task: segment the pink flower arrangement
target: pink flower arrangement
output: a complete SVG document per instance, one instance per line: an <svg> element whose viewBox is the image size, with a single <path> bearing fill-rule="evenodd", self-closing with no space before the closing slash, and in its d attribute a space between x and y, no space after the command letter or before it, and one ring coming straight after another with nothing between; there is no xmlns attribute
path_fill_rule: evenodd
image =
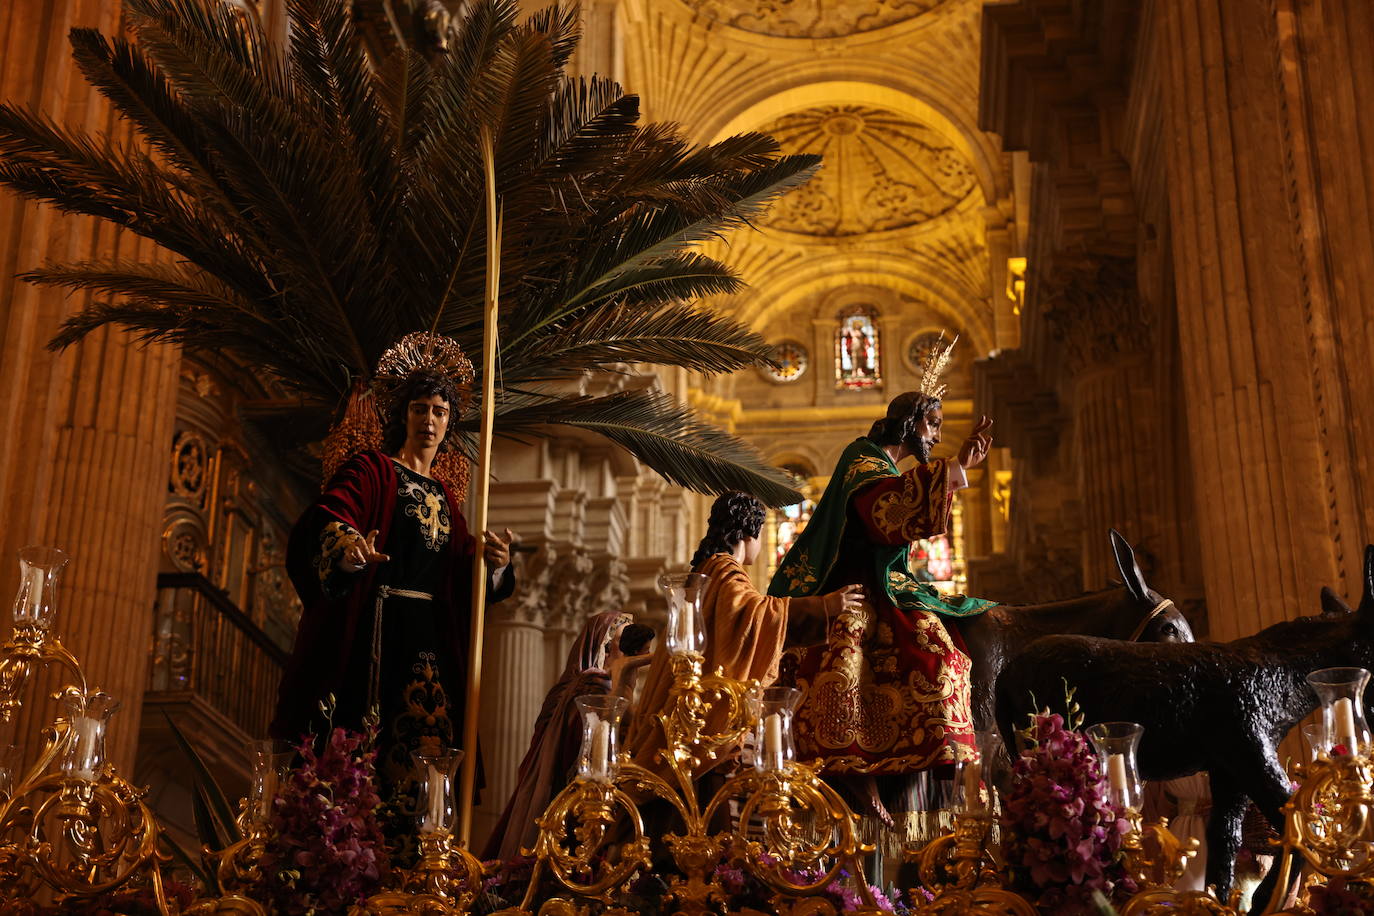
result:
<svg viewBox="0 0 1374 916"><path fill-rule="evenodd" d="M1036 893L1041 910L1057 915L1096 912L1091 901L1094 890L1119 901L1136 892L1135 884L1126 876L1121 861L1121 842L1131 825L1108 801L1107 786L1088 741L1077 731L1067 728L1061 715L1035 714L1027 734L1034 745L1015 762L1012 786L1003 801L1004 850L1018 887Z"/></svg>
<svg viewBox="0 0 1374 916"><path fill-rule="evenodd" d="M375 729L362 734L335 727L318 753L312 736L305 737L297 748L302 763L289 774L273 803L272 835L261 863L262 881L257 898L270 901L273 913L290 914L347 911L380 888L387 861L384 837L376 814L381 801L375 788Z"/></svg>
<svg viewBox="0 0 1374 916"><path fill-rule="evenodd" d="M1315 916L1369 916L1374 913L1374 888L1360 882L1348 883L1342 878L1332 878L1327 884L1311 887L1309 905Z"/></svg>

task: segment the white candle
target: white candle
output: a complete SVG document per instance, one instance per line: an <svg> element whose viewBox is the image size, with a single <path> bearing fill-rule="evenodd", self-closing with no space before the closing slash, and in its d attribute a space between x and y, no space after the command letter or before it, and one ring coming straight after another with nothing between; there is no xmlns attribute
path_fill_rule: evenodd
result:
<svg viewBox="0 0 1374 916"><path fill-rule="evenodd" d="M86 716L76 716L72 723L75 768L74 775L85 780L95 780L101 761L97 746L102 726L101 720Z"/></svg>
<svg viewBox="0 0 1374 916"><path fill-rule="evenodd" d="M1126 767L1124 755L1118 754L1108 754L1108 776L1109 784L1114 793L1119 793L1119 797L1124 801L1128 792Z"/></svg>
<svg viewBox="0 0 1374 916"><path fill-rule="evenodd" d="M598 718L593 724L591 745L589 756L588 774L591 779L603 782L607 780L609 769L609 755L610 725L607 721Z"/></svg>
<svg viewBox="0 0 1374 916"><path fill-rule="evenodd" d="M427 768L427 782L428 810L426 820L422 827L424 833L435 833L440 831L443 825L445 805L444 792L444 781L438 769L431 764Z"/></svg>
<svg viewBox="0 0 1374 916"><path fill-rule="evenodd" d="M1332 744L1345 744L1352 753L1356 751L1357 736L1354 718L1354 710L1352 700L1347 697L1338 697L1333 704L1334 732Z"/></svg>
<svg viewBox="0 0 1374 916"><path fill-rule="evenodd" d="M695 632L694 610L690 603L683 602L678 607L676 640L679 651L697 651Z"/></svg>
<svg viewBox="0 0 1374 916"><path fill-rule="evenodd" d="M784 767L784 752L782 738L782 715L778 713L771 713L764 718L764 743L763 752L767 767L771 770L778 771Z"/></svg>
<svg viewBox="0 0 1374 916"><path fill-rule="evenodd" d="M40 619L44 586L44 577L43 570L38 567L30 567L26 573L28 585L24 609L24 615L29 622L36 622Z"/></svg>
<svg viewBox="0 0 1374 916"><path fill-rule="evenodd" d="M976 811L982 809L980 767L975 761L969 760L964 763L964 781L965 801L967 809L971 811Z"/></svg>
<svg viewBox="0 0 1374 916"><path fill-rule="evenodd" d="M277 788L277 771L269 767L262 775L261 795L259 801L259 816L261 821L266 821L270 819L272 811L272 804Z"/></svg>

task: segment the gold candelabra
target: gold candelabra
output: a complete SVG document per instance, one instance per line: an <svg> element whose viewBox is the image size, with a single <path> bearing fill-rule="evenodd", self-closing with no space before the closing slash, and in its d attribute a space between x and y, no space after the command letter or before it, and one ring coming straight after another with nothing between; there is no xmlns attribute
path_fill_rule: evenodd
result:
<svg viewBox="0 0 1374 916"><path fill-rule="evenodd" d="M616 896L641 872L670 861L676 870L665 891L677 916L704 916L728 901L715 867L723 861L748 872L773 894L769 905L781 916L835 916L835 906L820 894L846 872L854 882L861 916L881 912L865 879L857 818L813 766L795 760L790 727L796 692L704 672L703 639L692 579L667 580L672 689L658 721L664 735L666 775L633 762L617 749L616 726L626 703L621 698L580 698L585 730L578 776L539 817L534 869L522 902L497 916L585 916L596 902L602 916L631 916ZM265 904L253 898L272 836L271 804L286 757L264 746L254 753L254 788L237 815L242 840L205 857L214 867L220 891L181 904L167 893L161 828L142 796L105 758L105 732L117 702L88 684L79 663L51 633L57 576L67 559L56 550L29 548L20 556L23 573L12 635L0 648L0 721L14 717L31 676L48 663L65 668L72 680L55 695L61 710L43 732L43 748L29 769L0 780L0 912L37 899L58 903L91 900L112 892L142 891L161 916L267 916ZM1275 894L1265 916L1308 916L1323 883L1336 881L1374 903L1374 744L1359 709L1368 672L1352 673L1314 672L1314 689L1323 694L1323 726L1310 763L1295 768L1302 785L1285 806ZM1014 890L992 835L992 781L986 771L961 780L964 795L951 832L912 852L924 893L912 894L916 916L1034 916L1035 902ZM348 916L463 916L472 910L485 878L482 865L454 839L453 777L459 755L422 758L418 863L395 874L390 887L351 907ZM1119 909L1122 916L1239 916L1237 905L1201 892L1173 890L1198 842L1176 838L1164 821L1143 825L1130 801L1132 829L1122 842L1123 865L1140 890ZM753 731L754 762L725 777L709 798L699 797L699 771ZM681 830L665 834L656 858L641 808L652 799L673 815ZM1133 751L1116 767L1134 773ZM557 889L540 900L545 875Z"/></svg>
<svg viewBox="0 0 1374 916"><path fill-rule="evenodd" d="M116 891L140 889L148 892L155 910L168 916L178 912L166 895L162 866L168 859L160 849L162 831L139 789L120 776L105 757L105 728L118 705L107 693L90 689L79 662L52 634L57 581L68 558L54 548L27 548L21 552L21 583L14 611L15 626L10 637L0 648L0 719L10 720L23 704L23 692L32 674L51 662L60 665L74 680L56 694L61 711L43 733L45 743L36 761L21 775L11 773L10 788L0 792L0 903L14 904L47 898L57 902L94 898ZM264 916L263 908L251 900L232 896L192 903L184 912L197 914L234 913L243 916Z"/></svg>
<svg viewBox="0 0 1374 916"><path fill-rule="evenodd" d="M688 574L659 580L669 599L668 645L673 681L666 709L657 717L667 743L661 755L669 778L616 753L614 734L624 701L586 698L578 702L587 718L578 778L553 799L539 819L533 871L522 902L497 916L563 916L583 912L578 901L599 901L616 914L614 891L626 891L634 875L656 863L640 805L653 799L672 812L682 829L662 837L667 856L678 873L668 878L667 893L681 916L700 916L727 895L714 871L723 858L749 873L771 891L776 911L833 916L834 908L817 893L847 873L855 883L863 914L880 912L863 873L863 856L873 849L860 843L857 818L838 794L820 778L819 768L796 761L791 738L791 712L798 693L782 687L761 691L756 681L740 681L716 672L704 673L702 619L697 602L703 576ZM698 794L698 771L727 748L738 747L748 731L754 730L755 766L737 769L704 801ZM542 902L537 899L546 871L561 890ZM727 807L732 801L739 806L732 818ZM722 723L708 731L708 718Z"/></svg>
<svg viewBox="0 0 1374 916"><path fill-rule="evenodd" d="M673 686L667 710L658 717L668 744L662 755L673 781L620 755L603 763L595 740L584 751L585 766L577 779L552 801L538 822L534 870L521 905L500 912L505 916L536 913L549 916L578 912L578 898L614 904L613 891L623 889L635 873L652 866L653 853L639 804L655 798L672 810L683 828L662 838L678 874L669 878L668 893L681 913L690 916L712 912L710 903L726 895L713 871L726 855L774 892L774 905L781 913L840 878L843 869L853 876L865 911L880 912L862 875L862 856L873 850L859 842L857 819L840 796L820 779L818 768L789 759L781 721L757 752L773 758L729 776L704 804L698 794L697 769L778 713L763 712L757 682L741 682L716 673L702 674L703 655L692 650L672 653ZM548 871L564 891L536 905L544 870ZM718 731L706 732L708 711L722 708L725 725ZM731 800L740 805L733 819L726 815ZM806 912L826 913L812 901Z"/></svg>
<svg viewBox="0 0 1374 916"><path fill-rule="evenodd" d="M44 731L44 747L31 768L0 785L0 911L9 912L19 904L47 899L56 904L97 898L113 892L143 891L161 916L268 916L265 906L252 898L271 836L270 808L280 770L291 756L262 751L255 757L254 793L242 803L237 820L242 838L224 849L203 851L220 884L220 894L199 896L184 907L167 895L164 867L170 859L161 849L162 829L139 789L120 776L105 756L106 727L118 704L102 691L89 689L80 663L52 634L58 578L68 558L54 548L27 548L21 552L21 584L15 606L13 633L0 648L0 721L10 720L23 705L24 689L35 672L51 662L63 667L74 681L57 692L61 712ZM350 909L350 916L460 916L469 912L482 886L482 864L453 839L452 783L457 754L446 758L428 758L430 779L421 782L427 807L421 820L418 865L396 873L393 886Z"/></svg>

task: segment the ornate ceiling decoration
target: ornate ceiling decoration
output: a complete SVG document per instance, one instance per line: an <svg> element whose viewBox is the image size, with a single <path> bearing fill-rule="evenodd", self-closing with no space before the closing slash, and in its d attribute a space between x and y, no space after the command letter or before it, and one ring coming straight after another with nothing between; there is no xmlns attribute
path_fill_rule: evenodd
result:
<svg viewBox="0 0 1374 916"><path fill-rule="evenodd" d="M682 0L704 17L753 33L782 38L836 38L879 29L917 17L943 4L947 0Z"/></svg>
<svg viewBox="0 0 1374 916"><path fill-rule="evenodd" d="M768 227L810 236L830 238L898 230L932 220L956 208L977 186L974 171L963 155L933 129L893 112L856 105L818 107L784 116L761 129L777 138L787 153L820 153L825 162L817 178L782 198L763 221Z"/></svg>

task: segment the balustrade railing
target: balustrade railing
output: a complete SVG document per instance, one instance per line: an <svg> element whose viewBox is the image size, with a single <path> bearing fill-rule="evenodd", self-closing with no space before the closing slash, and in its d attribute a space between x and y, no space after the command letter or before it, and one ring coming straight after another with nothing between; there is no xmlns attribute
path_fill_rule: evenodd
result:
<svg viewBox="0 0 1374 916"><path fill-rule="evenodd" d="M153 652L148 685L149 691L194 693L251 736L265 736L275 703L277 688L287 656L224 592L199 573L160 573L153 624Z"/></svg>

